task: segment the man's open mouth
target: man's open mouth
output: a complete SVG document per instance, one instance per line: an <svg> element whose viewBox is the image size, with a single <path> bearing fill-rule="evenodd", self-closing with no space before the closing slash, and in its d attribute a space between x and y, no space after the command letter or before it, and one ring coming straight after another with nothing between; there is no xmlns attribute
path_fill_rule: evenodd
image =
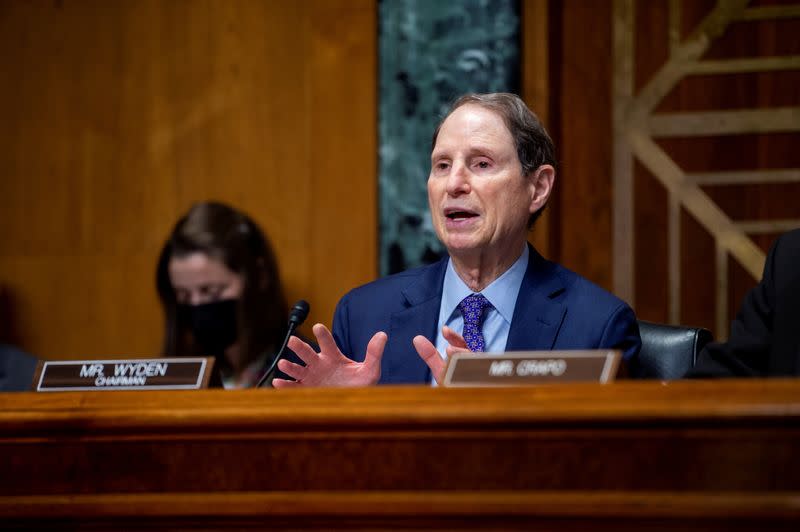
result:
<svg viewBox="0 0 800 532"><path fill-rule="evenodd" d="M444 214L449 219L454 220L458 220L472 218L478 216L477 214L469 211L453 210L454 211L449 211Z"/></svg>

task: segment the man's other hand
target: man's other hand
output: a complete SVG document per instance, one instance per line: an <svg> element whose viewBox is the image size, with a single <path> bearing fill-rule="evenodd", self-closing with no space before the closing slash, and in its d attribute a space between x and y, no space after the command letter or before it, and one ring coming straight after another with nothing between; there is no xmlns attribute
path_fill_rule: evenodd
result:
<svg viewBox="0 0 800 532"><path fill-rule="evenodd" d="M446 363L431 341L423 336L419 335L412 340L413 344L419 355L431 370L433 377L438 385L443 380L446 367ZM452 357L456 352L470 352L462 336L448 326L442 327L442 334L444 338L448 343L446 350L448 358Z"/></svg>

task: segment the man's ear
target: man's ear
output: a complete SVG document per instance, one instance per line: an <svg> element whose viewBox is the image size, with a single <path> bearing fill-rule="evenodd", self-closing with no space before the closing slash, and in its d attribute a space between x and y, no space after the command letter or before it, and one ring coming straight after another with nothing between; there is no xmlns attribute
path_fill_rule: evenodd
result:
<svg viewBox="0 0 800 532"><path fill-rule="evenodd" d="M555 176L555 170L553 165L545 164L540 166L528 176L529 182L531 189L531 201L529 209L530 214L536 212L542 208L547 202L553 188Z"/></svg>

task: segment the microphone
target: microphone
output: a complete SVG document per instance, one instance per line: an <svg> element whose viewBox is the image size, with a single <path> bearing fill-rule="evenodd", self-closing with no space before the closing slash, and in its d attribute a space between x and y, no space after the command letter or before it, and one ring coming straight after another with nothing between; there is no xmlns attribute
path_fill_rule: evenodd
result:
<svg viewBox="0 0 800 532"><path fill-rule="evenodd" d="M289 339L296 328L302 324L307 317L310 310L309 302L303 300L298 300L290 311L289 316L287 333L281 347L278 351L271 365L258 382L255 388L260 388L269 378L272 374L283 354L287 346Z"/></svg>

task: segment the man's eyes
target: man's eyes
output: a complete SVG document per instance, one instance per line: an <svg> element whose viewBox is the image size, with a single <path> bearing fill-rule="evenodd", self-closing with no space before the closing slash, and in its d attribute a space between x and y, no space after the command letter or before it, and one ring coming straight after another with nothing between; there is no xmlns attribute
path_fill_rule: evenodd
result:
<svg viewBox="0 0 800 532"><path fill-rule="evenodd" d="M492 161L485 159L480 159L478 160L470 161L469 164L473 168L484 170L492 168ZM440 161L433 164L434 171L441 173L447 171L451 168L452 164L448 161Z"/></svg>

